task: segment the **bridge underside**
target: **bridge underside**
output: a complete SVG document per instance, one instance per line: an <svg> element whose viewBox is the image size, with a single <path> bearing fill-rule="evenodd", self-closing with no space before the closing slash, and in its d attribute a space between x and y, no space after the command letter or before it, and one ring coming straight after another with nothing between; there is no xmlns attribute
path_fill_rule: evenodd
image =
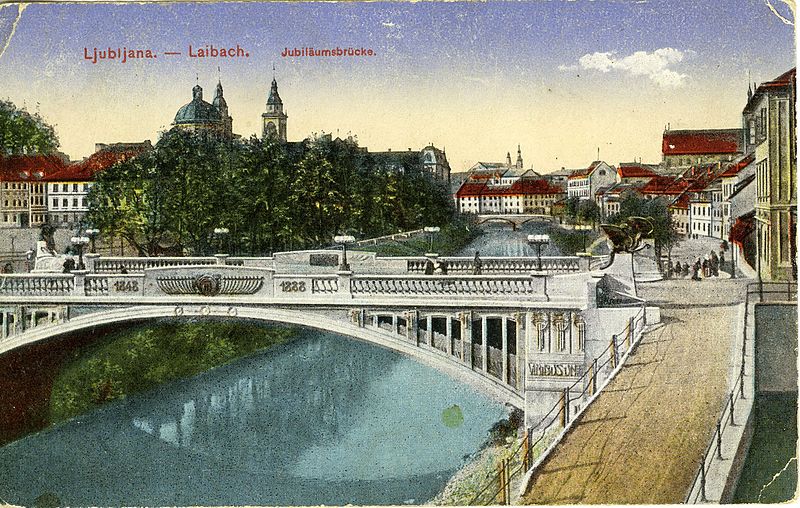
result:
<svg viewBox="0 0 800 508"><path fill-rule="evenodd" d="M397 309L335 309L331 308L299 309L234 305L145 305L125 308L48 306L40 305L0 309L1 354L16 348L92 328L156 319L245 319L302 326L346 336L393 350L426 364L499 400L521 409L525 406L523 387L524 334L520 332L519 314L444 312L427 313Z"/></svg>

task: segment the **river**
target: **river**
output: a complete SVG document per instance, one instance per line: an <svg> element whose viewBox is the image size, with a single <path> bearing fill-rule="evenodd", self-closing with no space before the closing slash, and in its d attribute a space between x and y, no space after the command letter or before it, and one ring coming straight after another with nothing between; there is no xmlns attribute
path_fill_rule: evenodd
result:
<svg viewBox="0 0 800 508"><path fill-rule="evenodd" d="M544 222L527 222L515 230L508 224L496 223L485 224L480 226L484 232L455 255L460 256L474 256L475 252L479 251L481 256L486 257L498 256L521 257L533 257L537 255L536 249L528 244L527 236L531 234L546 234L551 224ZM541 256L558 256L563 253L551 242L541 249Z"/></svg>
<svg viewBox="0 0 800 508"><path fill-rule="evenodd" d="M129 397L55 427L0 447L0 500L30 506L43 493L63 505L318 505L423 503L435 495L469 455L479 450L493 424L506 416L506 408L445 375L391 351L343 337L309 330L299 339L186 380L165 384L150 392Z"/></svg>

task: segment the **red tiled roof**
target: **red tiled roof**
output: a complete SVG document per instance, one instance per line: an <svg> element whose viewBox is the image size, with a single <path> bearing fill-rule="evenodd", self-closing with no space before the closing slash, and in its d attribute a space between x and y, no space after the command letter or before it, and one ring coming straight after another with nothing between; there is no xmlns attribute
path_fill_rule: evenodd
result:
<svg viewBox="0 0 800 508"><path fill-rule="evenodd" d="M657 176L656 173L651 170L650 169L640 165L620 165L617 170L618 175L622 178L645 177L652 177Z"/></svg>
<svg viewBox="0 0 800 508"><path fill-rule="evenodd" d="M668 131L663 134L662 143L662 151L663 155L731 154L741 152L742 129L710 129L708 130L684 130Z"/></svg>
<svg viewBox="0 0 800 508"><path fill-rule="evenodd" d="M743 169L747 166L754 161L755 155L751 154L746 157L740 161L736 163L729 166L724 172L719 175L721 177L731 177L735 176Z"/></svg>
<svg viewBox="0 0 800 508"><path fill-rule="evenodd" d="M482 195L482 190L486 187L485 183L474 183L469 181L465 181L459 189L456 194L456 198L469 197L476 197Z"/></svg>
<svg viewBox="0 0 800 508"><path fill-rule="evenodd" d="M689 187L689 181L682 179L678 179L668 176L655 176L639 190L643 194L677 195L678 195Z"/></svg>
<svg viewBox="0 0 800 508"><path fill-rule="evenodd" d="M127 150L123 151L113 150L106 150L95 153L83 161L73 164L54 174L49 175L44 179L47 181L88 181L94 179L95 174L109 168L117 163L136 156L146 150Z"/></svg>
<svg viewBox="0 0 800 508"><path fill-rule="evenodd" d="M669 205L670 208L685 209L689 209L690 196L687 192L686 194L680 195L673 203Z"/></svg>
<svg viewBox="0 0 800 508"><path fill-rule="evenodd" d="M61 171L67 167L65 163L58 156L52 155L16 155L5 157L0 156L0 181L17 181L17 182L43 179L52 174Z"/></svg>
<svg viewBox="0 0 800 508"><path fill-rule="evenodd" d="M467 182L463 184L456 194L456 198L484 196L503 196L526 195L561 194L565 192L561 187L552 184L546 180L542 179L529 179L526 178L515 181L512 185L506 186L488 186L483 183L473 183Z"/></svg>

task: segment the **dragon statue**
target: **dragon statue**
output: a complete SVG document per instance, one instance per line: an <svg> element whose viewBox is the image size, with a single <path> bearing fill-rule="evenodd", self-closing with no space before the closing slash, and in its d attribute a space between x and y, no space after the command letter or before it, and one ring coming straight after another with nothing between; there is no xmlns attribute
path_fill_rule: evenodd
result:
<svg viewBox="0 0 800 508"><path fill-rule="evenodd" d="M614 261L616 253L632 253L643 249L642 240L648 235L652 234L654 228L651 219L644 217L640 217L634 216L629 218L623 223L619 225L609 224L601 224L601 227L611 243L611 251L608 263L599 269L605 269L612 265Z"/></svg>

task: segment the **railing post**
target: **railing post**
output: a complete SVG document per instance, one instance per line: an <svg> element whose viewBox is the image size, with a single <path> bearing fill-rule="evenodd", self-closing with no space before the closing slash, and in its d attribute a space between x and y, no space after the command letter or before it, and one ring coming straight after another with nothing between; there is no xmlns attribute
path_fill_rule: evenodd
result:
<svg viewBox="0 0 800 508"><path fill-rule="evenodd" d="M531 444L532 444L532 437L533 429L529 427L526 432L524 454L524 459L523 457L524 465L524 471L528 471L532 464L532 454L533 452Z"/></svg>
<svg viewBox="0 0 800 508"><path fill-rule="evenodd" d="M633 341L634 319L635 318L631 317L630 316L628 325L627 342L627 350L630 350Z"/></svg>
<svg viewBox="0 0 800 508"><path fill-rule="evenodd" d="M722 452L722 441L721 422L719 421L718 420L716 428L718 459L723 459Z"/></svg>
<svg viewBox="0 0 800 508"><path fill-rule="evenodd" d="M736 424L734 420L735 403L734 400L733 392L731 392L730 394L729 392L730 410L730 421L732 426L735 426Z"/></svg>
<svg viewBox="0 0 800 508"><path fill-rule="evenodd" d="M500 497L498 504L503 505L507 504L506 496L505 495L506 491L505 484L505 459L501 459L500 463L498 465L498 489Z"/></svg>
<svg viewBox="0 0 800 508"><path fill-rule="evenodd" d="M569 400L568 389L564 389L561 396L560 401L561 409L560 407L561 426L565 428L569 422Z"/></svg>
<svg viewBox="0 0 800 508"><path fill-rule="evenodd" d="M744 381L745 373L745 368L744 363L743 361L741 366L740 373L740 398L745 399Z"/></svg>
<svg viewBox="0 0 800 508"><path fill-rule="evenodd" d="M598 376L597 367L597 359L596 357L593 361L592 368L591 391L591 395L594 395L597 391L597 374Z"/></svg>
<svg viewBox="0 0 800 508"><path fill-rule="evenodd" d="M72 294L76 296L85 296L85 277L88 272L85 270L77 270L72 272L74 285L72 290Z"/></svg>
<svg viewBox="0 0 800 508"><path fill-rule="evenodd" d="M701 463L701 467L700 471L701 475L701 501L705 502L707 501L706 492L706 477L705 466L704 462L705 458L703 458L703 463Z"/></svg>
<svg viewBox="0 0 800 508"><path fill-rule="evenodd" d="M216 259L216 264L219 265L225 265L227 264L227 260L230 256L227 254L215 254L214 256Z"/></svg>
<svg viewBox="0 0 800 508"><path fill-rule="evenodd" d="M90 273L95 273L96 269L95 267L97 259L100 257L100 254L94 253L84 254L84 259L85 269Z"/></svg>
<svg viewBox="0 0 800 508"><path fill-rule="evenodd" d="M337 295L347 296L351 297L352 293L351 283L352 279L352 271L337 271L338 280Z"/></svg>
<svg viewBox="0 0 800 508"><path fill-rule="evenodd" d="M610 348L611 362L612 369L615 369L617 365L617 353L616 334L613 334L611 338L610 344Z"/></svg>

